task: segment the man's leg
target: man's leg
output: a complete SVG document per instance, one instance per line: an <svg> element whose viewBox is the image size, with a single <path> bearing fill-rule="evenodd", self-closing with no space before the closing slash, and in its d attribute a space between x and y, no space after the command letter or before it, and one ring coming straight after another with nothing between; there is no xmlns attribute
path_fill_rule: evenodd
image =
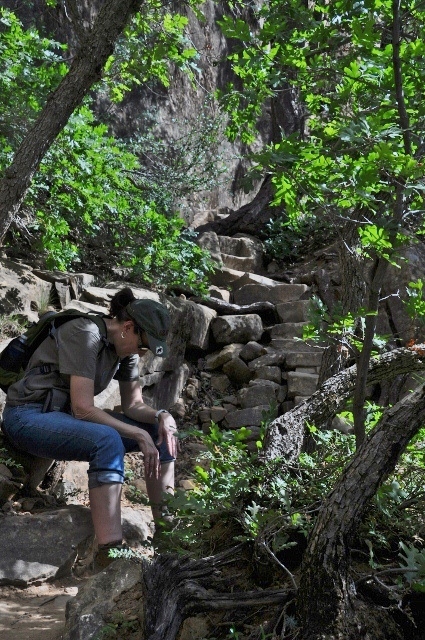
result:
<svg viewBox="0 0 425 640"><path fill-rule="evenodd" d="M158 478L145 478L147 491L151 506L154 522L157 524L161 519L164 501L164 493L173 493L175 481L174 478L174 462L172 461L161 465L161 476Z"/></svg>
<svg viewBox="0 0 425 640"><path fill-rule="evenodd" d="M93 524L98 544L103 545L114 542L119 544L122 540L121 509L121 501L122 483L112 483L110 484L104 484L89 489L90 506Z"/></svg>

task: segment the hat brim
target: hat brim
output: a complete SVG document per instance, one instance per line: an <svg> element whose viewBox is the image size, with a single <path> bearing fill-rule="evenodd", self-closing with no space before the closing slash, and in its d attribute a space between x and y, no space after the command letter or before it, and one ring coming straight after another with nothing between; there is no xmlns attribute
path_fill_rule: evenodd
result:
<svg viewBox="0 0 425 640"><path fill-rule="evenodd" d="M149 345L149 349L152 351L155 356L160 357L166 357L168 353L168 347L165 341L162 341L156 338L145 332L147 336Z"/></svg>

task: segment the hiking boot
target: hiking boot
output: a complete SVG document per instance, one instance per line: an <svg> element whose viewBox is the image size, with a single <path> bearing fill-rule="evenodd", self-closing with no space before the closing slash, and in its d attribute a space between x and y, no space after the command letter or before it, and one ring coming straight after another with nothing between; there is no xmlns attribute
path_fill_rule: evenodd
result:
<svg viewBox="0 0 425 640"><path fill-rule="evenodd" d="M117 541L98 546L98 549L94 557L93 562L93 569L96 573L101 571L107 568L116 558L109 555L109 553L112 549L117 550L127 550L128 546L124 544L123 545L120 539L119 541Z"/></svg>

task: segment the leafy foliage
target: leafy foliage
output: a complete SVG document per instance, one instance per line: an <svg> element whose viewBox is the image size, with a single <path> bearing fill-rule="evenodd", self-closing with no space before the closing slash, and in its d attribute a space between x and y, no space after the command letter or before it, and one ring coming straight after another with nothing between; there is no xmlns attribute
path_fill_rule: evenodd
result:
<svg viewBox="0 0 425 640"><path fill-rule="evenodd" d="M31 28L26 30L14 14L6 8L0 8L0 91L2 98L2 109L0 115L0 171L4 170L11 158L13 151L20 142L42 106L47 95L67 71L62 56L65 47L51 39L41 37L35 29Z"/></svg>
<svg viewBox="0 0 425 640"><path fill-rule="evenodd" d="M270 172L275 189L274 205L284 208L283 224L326 216L328 226L344 227L346 219L354 219L358 222L363 247L393 261L394 251L407 239L396 229L408 224L421 228L423 215L422 194L424 186L423 157L424 107L419 93L425 76L422 34L425 16L421 3L412 2L401 16L402 40L396 41L395 22L390 1L348 3L344 0L325 4L315 3L307 9L304 3L296 0L286 3L283 12L280 0L271 0L258 10L259 28L250 32L240 19L224 18L221 24L225 34L241 41L242 47L230 57L233 69L243 84L243 91L237 91L233 85L222 98L223 105L230 117L228 132L231 138L252 139L262 107L268 99L279 101L279 92L291 90L304 110L304 129L271 145L255 157L258 163L254 171ZM402 186L405 198L402 212L395 213L397 181ZM400 79L394 61L396 53L400 56ZM400 81L403 88L403 99L400 95ZM409 130L405 129L407 117Z"/></svg>
<svg viewBox="0 0 425 640"><path fill-rule="evenodd" d="M105 87L113 101L120 102L133 87L149 81L156 80L166 87L170 85L170 72L175 66L187 74L189 78L194 79L198 71L197 64L198 53L186 35L187 17L175 12L171 14L169 4L155 0L150 0L141 6L140 11L136 13L124 31L123 36L116 45L114 53L108 60L105 70ZM195 12L200 4L199 0L190 0L188 4Z"/></svg>
<svg viewBox="0 0 425 640"><path fill-rule="evenodd" d="M210 188L222 171L214 155L220 130L218 122L202 121L197 130L193 126L186 137L182 137L175 146L172 161L166 162L167 151L152 134L125 141L113 138L107 125L96 120L89 99L73 116L46 155L23 204L28 219L22 232L15 230L14 234L27 238L33 232L38 240L37 248L45 253L47 267L64 270L83 262L85 267L95 269L107 260L110 273L114 267L127 267L135 280L162 289L175 286L203 294L206 290L207 275L213 268L207 254L195 244L195 234L183 229L184 225L177 208L184 195L200 189ZM5 70L3 82L9 93L11 126L4 126L3 147L0 153L0 167L5 168L21 136L25 134L25 126L41 107L43 100L67 68L54 51L58 44L40 37L34 29L26 32L12 13L3 11L4 41L0 50L0 65ZM163 66L163 74L168 67L167 46L174 47L167 39L175 40L183 37L185 21L165 13L160 3L151 3L161 20L150 24L151 33L161 32L161 45L156 51L148 50ZM127 48L144 41L139 31L147 17L138 16L127 31ZM141 149L146 149L154 160L149 167L141 165ZM121 72L131 74L136 71L126 68L121 59ZM22 115L22 122L11 117L15 112ZM106 259L105 244L112 248Z"/></svg>

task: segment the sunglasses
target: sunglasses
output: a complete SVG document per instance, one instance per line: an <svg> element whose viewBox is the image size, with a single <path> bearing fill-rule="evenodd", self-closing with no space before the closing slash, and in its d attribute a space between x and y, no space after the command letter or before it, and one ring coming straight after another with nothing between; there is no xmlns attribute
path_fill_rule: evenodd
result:
<svg viewBox="0 0 425 640"><path fill-rule="evenodd" d="M149 350L149 343L148 345L146 338L144 341L143 335L139 329L138 331L139 341L137 347L138 351L144 351Z"/></svg>

